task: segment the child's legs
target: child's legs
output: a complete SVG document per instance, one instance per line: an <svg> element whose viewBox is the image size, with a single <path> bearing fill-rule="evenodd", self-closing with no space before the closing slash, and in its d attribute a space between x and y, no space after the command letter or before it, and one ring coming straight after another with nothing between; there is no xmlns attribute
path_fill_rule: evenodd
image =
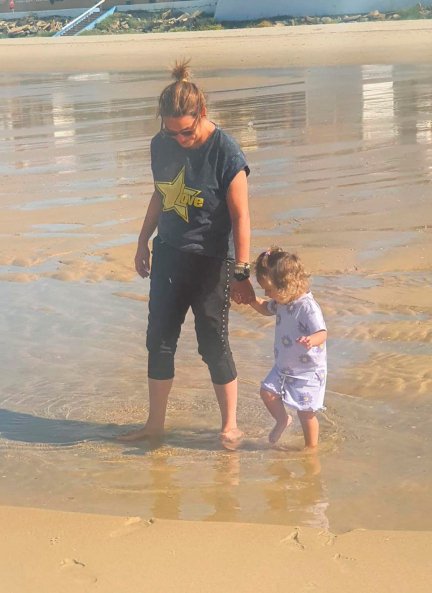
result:
<svg viewBox="0 0 432 593"><path fill-rule="evenodd" d="M281 397L262 388L260 391L261 398L269 412L276 422L275 426L269 434L269 441L273 444L279 440L284 430L291 423L291 417L287 413Z"/></svg>
<svg viewBox="0 0 432 593"><path fill-rule="evenodd" d="M302 428L304 436L305 444L306 448L316 448L318 444L319 434L319 424L318 419L315 412L311 411L298 411L298 415Z"/></svg>
<svg viewBox="0 0 432 593"><path fill-rule="evenodd" d="M266 407L269 412L276 422L283 422L287 420L288 416L284 405L282 401L281 397L262 388L260 391L260 396Z"/></svg>

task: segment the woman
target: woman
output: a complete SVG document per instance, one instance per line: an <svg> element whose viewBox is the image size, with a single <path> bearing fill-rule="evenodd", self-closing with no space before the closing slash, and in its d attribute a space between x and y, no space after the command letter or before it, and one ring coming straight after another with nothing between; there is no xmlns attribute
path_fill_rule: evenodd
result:
<svg viewBox="0 0 432 593"><path fill-rule="evenodd" d="M149 416L144 427L125 435L126 441L160 436L163 432L168 398L174 378L174 357L182 323L189 308L194 312L199 354L208 366L221 413L221 442L227 448L235 448L242 436L236 421L237 395L237 374L228 341L228 316L230 289L235 302L248 304L255 294L249 279L249 258L250 224L248 205L247 178L249 171L244 155L235 141L208 118L204 94L190 79L188 60L175 64L172 74L175 81L164 89L160 95L158 114L161 118L161 130L151 141L151 161L155 187L139 237L135 263L136 271L144 278L150 275L150 256L149 241L157 226L158 232L153 243L147 343L148 353Z"/></svg>

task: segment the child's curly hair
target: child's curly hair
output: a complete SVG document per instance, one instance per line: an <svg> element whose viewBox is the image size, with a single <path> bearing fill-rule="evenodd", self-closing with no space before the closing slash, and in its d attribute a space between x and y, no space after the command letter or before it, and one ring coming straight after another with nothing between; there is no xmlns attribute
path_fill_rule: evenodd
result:
<svg viewBox="0 0 432 593"><path fill-rule="evenodd" d="M309 290L309 274L306 272L302 263L297 255L284 251L281 247L273 246L259 255L255 263L255 271L258 282L264 280L270 283L279 294L284 301L288 302L296 299Z"/></svg>

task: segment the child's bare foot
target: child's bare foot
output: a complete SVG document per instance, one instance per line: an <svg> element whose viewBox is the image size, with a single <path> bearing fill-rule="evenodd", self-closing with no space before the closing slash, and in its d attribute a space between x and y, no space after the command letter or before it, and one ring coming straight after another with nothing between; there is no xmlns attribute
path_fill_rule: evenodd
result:
<svg viewBox="0 0 432 593"><path fill-rule="evenodd" d="M225 432L220 433L220 442L224 448L230 451L234 451L238 448L242 441L244 435L242 431L238 428L234 428L229 430Z"/></svg>
<svg viewBox="0 0 432 593"><path fill-rule="evenodd" d="M159 439L163 437L163 431L152 429L150 427L144 426L143 428L135 430L119 435L116 440L124 442L132 442L144 440L154 440Z"/></svg>
<svg viewBox="0 0 432 593"><path fill-rule="evenodd" d="M291 424L292 420L292 416L287 414L282 420L277 421L274 427L269 434L268 439L271 444L277 443L280 438L287 427Z"/></svg>

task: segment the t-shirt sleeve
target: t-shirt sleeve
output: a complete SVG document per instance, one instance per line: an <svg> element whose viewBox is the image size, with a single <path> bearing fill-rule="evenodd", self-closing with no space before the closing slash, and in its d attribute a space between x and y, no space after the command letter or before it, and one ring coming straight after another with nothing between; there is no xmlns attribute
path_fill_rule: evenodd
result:
<svg viewBox="0 0 432 593"><path fill-rule="evenodd" d="M224 193L226 193L233 179L239 172L244 170L248 176L250 172L244 153L235 141L228 136L227 135L223 147L225 154L225 158L223 159L222 182L222 188Z"/></svg>
<svg viewBox="0 0 432 593"><path fill-rule="evenodd" d="M245 157L242 152L237 153L239 154L234 155L230 158L224 171L223 178L223 188L225 194L234 178L240 171L244 170L247 176L249 175L250 171L246 161Z"/></svg>
<svg viewBox="0 0 432 593"><path fill-rule="evenodd" d="M268 312L272 315L275 315L276 313L277 308L277 304L275 300L273 299L272 299L267 302L267 308Z"/></svg>
<svg viewBox="0 0 432 593"><path fill-rule="evenodd" d="M158 137L159 136L156 136L152 138L150 145L151 167L152 173L153 175L153 179L157 179L155 168L155 163L157 162L158 154L159 156L159 151L158 147L160 143Z"/></svg>
<svg viewBox="0 0 432 593"><path fill-rule="evenodd" d="M310 335L319 331L327 330L323 315L320 306L315 302L308 302L302 309L299 318L299 329L301 334L306 335Z"/></svg>

